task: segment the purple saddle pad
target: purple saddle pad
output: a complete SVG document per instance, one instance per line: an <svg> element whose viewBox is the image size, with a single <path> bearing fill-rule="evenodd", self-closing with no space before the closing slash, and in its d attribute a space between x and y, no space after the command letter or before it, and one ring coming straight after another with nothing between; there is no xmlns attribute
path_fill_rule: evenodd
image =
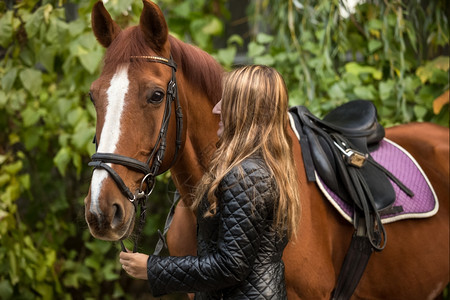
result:
<svg viewBox="0 0 450 300"><path fill-rule="evenodd" d="M424 218L433 216L437 213L439 206L437 197L427 177L417 162L407 151L397 144L385 138L380 142L380 146L375 151L371 152L372 157L389 171L414 193L413 198L404 193L395 183L391 182L396 195L396 199L392 207L400 208L394 212L380 215L384 224L404 219L415 218ZM328 188L316 173L316 177L319 188L325 196L344 218L350 222L353 222L353 210L352 206L345 202Z"/></svg>
<svg viewBox="0 0 450 300"><path fill-rule="evenodd" d="M433 188L426 175L417 162L407 151L397 144L385 138L380 142L380 146L375 151L371 152L371 156L381 165L389 171L414 193L414 197L410 197L401 190L395 183L391 182L396 195L396 199L392 206L399 209L388 210L386 214L381 213L382 223L386 224L400 220L415 218L425 218L430 217L436 214L439 208L438 200ZM328 188L316 173L316 183L324 195L329 201L347 221L353 223L353 207L349 204L345 202ZM294 122L289 113L291 127L299 140L300 137L295 128Z"/></svg>

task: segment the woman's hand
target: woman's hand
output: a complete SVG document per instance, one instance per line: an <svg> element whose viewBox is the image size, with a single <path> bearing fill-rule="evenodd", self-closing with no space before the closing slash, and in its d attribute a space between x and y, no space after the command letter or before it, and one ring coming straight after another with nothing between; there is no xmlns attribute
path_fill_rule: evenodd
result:
<svg viewBox="0 0 450 300"><path fill-rule="evenodd" d="M147 270L147 261L149 256L144 254L139 253L125 252L122 251L119 256L122 267L129 275L138 279L142 279L146 280L148 279Z"/></svg>

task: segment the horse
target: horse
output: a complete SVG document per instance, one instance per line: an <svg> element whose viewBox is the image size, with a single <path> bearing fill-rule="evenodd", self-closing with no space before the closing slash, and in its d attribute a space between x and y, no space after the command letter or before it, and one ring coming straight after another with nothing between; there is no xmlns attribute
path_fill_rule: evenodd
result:
<svg viewBox="0 0 450 300"><path fill-rule="evenodd" d="M85 217L91 233L95 238L110 241L119 241L129 236L133 229L136 215L136 203L142 193L149 193L154 181L143 175L147 165L155 166L150 178L169 170L181 197L177 206L167 238L170 255L196 255L196 216L189 208L194 187L206 170L217 141L218 117L212 114L212 109L221 97L221 80L224 70L209 54L170 35L163 13L155 3L144 0L139 25L122 30L113 20L101 2L96 3L92 12L92 29L99 43L106 48L102 73L92 84L90 94L97 113L96 134L98 153L107 153L97 158L85 204ZM449 281L449 129L430 123L412 123L386 128L386 137L403 147L416 158L432 184L439 200L439 210L433 217L413 220L409 219L385 225L389 241L384 251L373 254L351 299L433 299L439 296ZM299 181L302 210L298 236L290 240L283 254L288 299L330 299L354 229L323 197L316 184L306 180L300 145L291 129L291 136ZM178 92L172 89L175 80Z"/></svg>

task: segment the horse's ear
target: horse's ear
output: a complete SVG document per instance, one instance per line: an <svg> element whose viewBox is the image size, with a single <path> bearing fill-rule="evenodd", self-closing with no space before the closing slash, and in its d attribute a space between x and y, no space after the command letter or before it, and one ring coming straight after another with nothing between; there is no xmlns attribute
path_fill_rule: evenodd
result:
<svg viewBox="0 0 450 300"><path fill-rule="evenodd" d="M162 12L158 6L152 2L145 0L143 0L144 7L142 13L140 17L140 27L144 34L146 40L154 46L154 50L161 52L166 44L168 37L168 27Z"/></svg>
<svg viewBox="0 0 450 300"><path fill-rule="evenodd" d="M119 26L113 21L110 15L104 6L102 1L98 1L94 6L92 12L91 18L91 22L94 34L101 45L108 48L112 42L117 36L121 30Z"/></svg>

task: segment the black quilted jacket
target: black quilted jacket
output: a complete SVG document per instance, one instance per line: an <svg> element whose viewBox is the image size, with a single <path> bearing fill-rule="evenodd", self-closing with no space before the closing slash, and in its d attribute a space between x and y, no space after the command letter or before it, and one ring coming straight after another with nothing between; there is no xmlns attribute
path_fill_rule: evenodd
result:
<svg viewBox="0 0 450 300"><path fill-rule="evenodd" d="M288 242L285 233L282 237L275 233L272 227L274 211L274 205L277 200L270 191L276 188L275 180L271 176L261 159L252 158L246 160L241 164L242 168L236 167L225 176L218 189L219 203L218 212L212 217L203 217L209 206L205 198L198 210L198 256L174 257L150 256L148 260L148 278L151 290L154 296L158 296L175 292L195 292L198 299L287 299L284 280L284 265L281 259L283 250Z"/></svg>

